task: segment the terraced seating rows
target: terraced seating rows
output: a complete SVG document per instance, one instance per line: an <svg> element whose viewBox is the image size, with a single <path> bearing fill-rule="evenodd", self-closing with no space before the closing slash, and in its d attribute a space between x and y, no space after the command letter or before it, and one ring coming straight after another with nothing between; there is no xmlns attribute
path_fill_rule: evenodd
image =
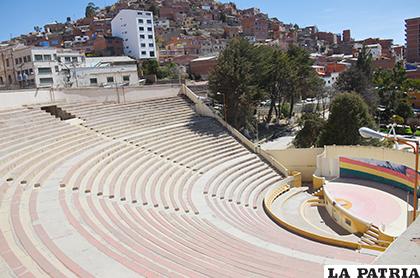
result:
<svg viewBox="0 0 420 278"><path fill-rule="evenodd" d="M137 277L237 277L302 277L321 273L323 262L370 261L372 257L324 245L301 238L278 227L266 216L262 208L262 199L266 191L285 179L277 171L237 141L214 119L199 116L194 109L194 105L183 97L171 97L124 104L82 103L59 105L62 109L84 120L80 126L70 125L37 108L22 108L0 112L0 276L38 277L48 275L52 277Z"/></svg>

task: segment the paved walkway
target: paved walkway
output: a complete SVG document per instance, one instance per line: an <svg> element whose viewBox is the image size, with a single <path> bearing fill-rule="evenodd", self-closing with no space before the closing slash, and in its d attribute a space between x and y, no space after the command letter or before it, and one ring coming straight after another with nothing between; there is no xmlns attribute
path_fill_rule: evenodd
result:
<svg viewBox="0 0 420 278"><path fill-rule="evenodd" d="M265 150L273 149L278 150L286 149L291 145L293 140L294 140L295 136L282 136L284 137L280 137L272 141L267 142L261 145L261 148Z"/></svg>

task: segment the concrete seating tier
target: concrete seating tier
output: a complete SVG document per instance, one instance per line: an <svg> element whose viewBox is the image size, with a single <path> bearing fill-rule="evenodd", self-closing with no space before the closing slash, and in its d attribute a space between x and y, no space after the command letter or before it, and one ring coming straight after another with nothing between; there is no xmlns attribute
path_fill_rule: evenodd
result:
<svg viewBox="0 0 420 278"><path fill-rule="evenodd" d="M0 277L7 277L230 277L303 277L321 275L323 263L371 262L373 257L316 243L296 236L275 225L264 213L261 202L265 192L282 181L283 177L256 154L252 153L227 132L216 120L198 115L190 101L182 97L171 97L124 104L108 103L85 103L57 104L60 108L83 120L82 124L75 126L60 120L36 107L0 111Z"/></svg>

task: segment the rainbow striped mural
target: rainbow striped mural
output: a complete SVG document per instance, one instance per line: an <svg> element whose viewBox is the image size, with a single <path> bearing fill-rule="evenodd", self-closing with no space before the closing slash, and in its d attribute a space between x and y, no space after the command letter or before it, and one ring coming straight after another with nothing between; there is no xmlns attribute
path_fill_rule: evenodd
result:
<svg viewBox="0 0 420 278"><path fill-rule="evenodd" d="M413 192L413 184L415 176L415 171L412 169L403 165L398 164L387 161L373 160L375 159L355 158L339 157L340 177L347 178L356 178L375 181L375 182L382 183L397 187L409 192Z"/></svg>

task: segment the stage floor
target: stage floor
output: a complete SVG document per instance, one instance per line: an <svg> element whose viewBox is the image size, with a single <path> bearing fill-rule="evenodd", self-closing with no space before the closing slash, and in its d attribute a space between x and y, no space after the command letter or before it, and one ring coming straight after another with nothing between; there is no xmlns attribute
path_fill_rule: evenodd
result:
<svg viewBox="0 0 420 278"><path fill-rule="evenodd" d="M357 179L351 182L333 181L327 183L324 187L338 203L355 215L365 220L374 224L379 227L385 226L385 233L395 236L397 236L407 229L407 208L412 206L407 204L407 202L387 192L377 189L379 184L372 182L372 188L363 180L363 185L357 184Z"/></svg>

